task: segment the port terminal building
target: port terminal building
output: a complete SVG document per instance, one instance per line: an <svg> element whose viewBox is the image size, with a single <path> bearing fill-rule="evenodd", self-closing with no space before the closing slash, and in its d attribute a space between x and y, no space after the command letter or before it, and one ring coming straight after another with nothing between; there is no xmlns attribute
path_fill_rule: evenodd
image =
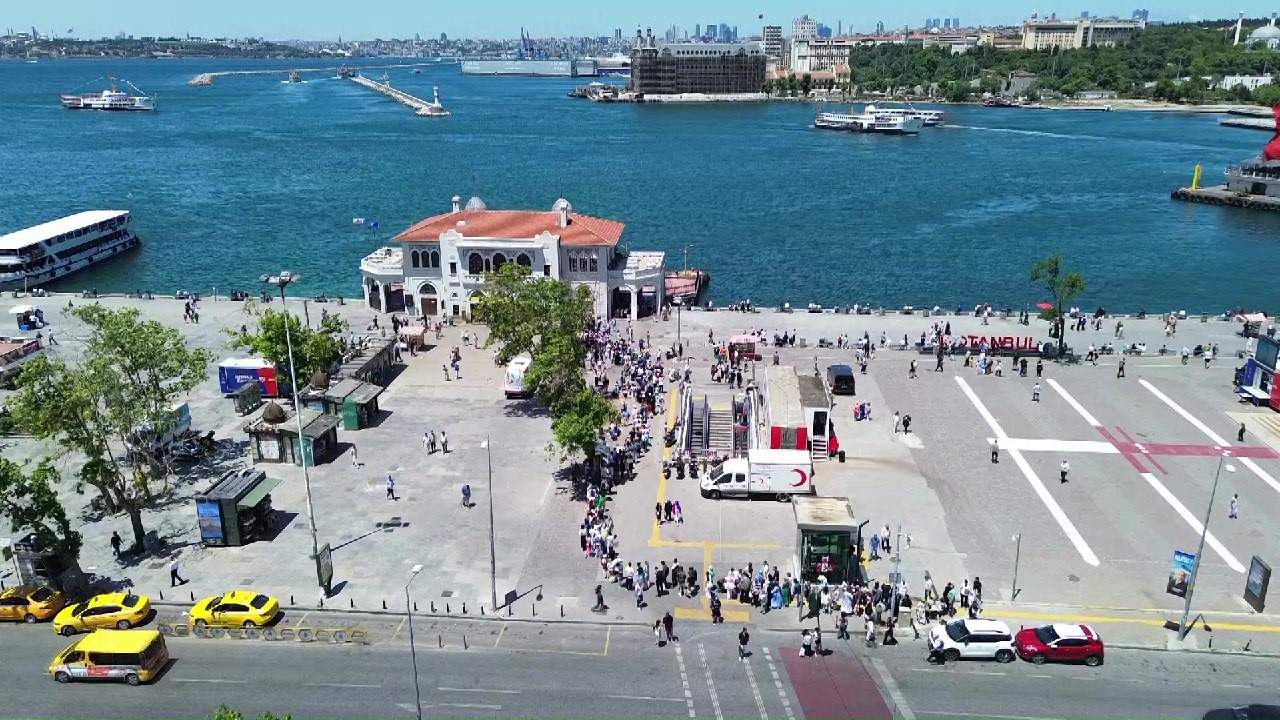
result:
<svg viewBox="0 0 1280 720"><path fill-rule="evenodd" d="M404 312L414 318L470 317L473 300L483 292L484 276L511 261L530 268L534 277L552 277L589 289L594 299L594 312L601 317L643 317L659 311L665 303L665 252L631 251L619 244L625 227L622 222L575 212L571 204L561 197L549 210L492 210L477 196L465 204L455 195L450 211L420 220L394 237L396 245L380 248L360 261L365 305L380 312Z"/></svg>
<svg viewBox="0 0 1280 720"><path fill-rule="evenodd" d="M658 41L650 34L644 37L637 35L631 58L631 90L646 95L680 95L684 94L733 95L757 94L763 91L768 59L760 43L671 43Z"/></svg>

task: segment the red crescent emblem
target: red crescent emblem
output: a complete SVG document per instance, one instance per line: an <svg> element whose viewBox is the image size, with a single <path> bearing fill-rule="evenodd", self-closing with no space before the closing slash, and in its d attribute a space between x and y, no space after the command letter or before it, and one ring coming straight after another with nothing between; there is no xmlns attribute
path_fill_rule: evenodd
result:
<svg viewBox="0 0 1280 720"><path fill-rule="evenodd" d="M808 481L808 476L806 472L798 468L796 468L792 470L800 476L800 478L798 481L792 484L792 487L801 487Z"/></svg>

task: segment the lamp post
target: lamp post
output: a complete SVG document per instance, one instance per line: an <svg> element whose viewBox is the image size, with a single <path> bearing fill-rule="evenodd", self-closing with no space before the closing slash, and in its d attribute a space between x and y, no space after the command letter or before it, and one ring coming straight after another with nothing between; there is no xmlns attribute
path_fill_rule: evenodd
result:
<svg viewBox="0 0 1280 720"><path fill-rule="evenodd" d="M279 289L281 300L286 339L293 404L298 436L298 452L302 452L304 440L302 418L297 393L298 389L286 301L285 288L293 282L300 280L301 276L284 270L277 275L262 275L260 280ZM313 509L309 470L305 454L301 455L306 505L312 549L311 556L313 563L319 557L317 531ZM320 584L326 595L329 589ZM319 573L317 579L319 584Z"/></svg>
<svg viewBox="0 0 1280 720"><path fill-rule="evenodd" d="M415 564L411 570L411 576L405 587L406 609L408 617L408 623L411 655L413 671L413 677L416 701L415 706L417 720L421 720L422 716L420 686L418 669L416 659L416 647L414 643L414 633L412 615L412 604L410 600L409 588L423 568L423 564Z"/></svg>
<svg viewBox="0 0 1280 720"><path fill-rule="evenodd" d="M672 299L672 304L676 305L677 313L677 344L682 346L682 335L681 312L684 303L682 296L677 296Z"/></svg>
<svg viewBox="0 0 1280 720"><path fill-rule="evenodd" d="M897 553L894 557L894 580L892 602L890 609L891 619L897 621L897 614L896 610L898 606L899 590L902 584L900 572L900 563L904 546L902 542L903 534L902 526L900 523L897 529L896 542Z"/></svg>
<svg viewBox="0 0 1280 720"><path fill-rule="evenodd" d="M1012 592L1011 601L1016 599L1020 591L1017 581L1020 561L1020 557L1021 533L1016 533L1012 539L1015 543L1015 561L1013 573Z"/></svg>
<svg viewBox="0 0 1280 720"><path fill-rule="evenodd" d="M1188 622L1196 579L1201 565L1208 528L1214 501L1223 469L1230 473L1235 473L1235 467L1225 461L1230 457L1230 451L1224 451L1220 457L1203 524L1196 555L1192 566L1184 601L1184 608L1179 627L1179 639L1184 639L1189 631Z"/></svg>
<svg viewBox="0 0 1280 720"><path fill-rule="evenodd" d="M496 558L493 503L493 479L491 447L489 437L487 436L481 447L486 448L488 471L488 494L489 532L489 540L491 575L491 608L495 613L498 607L496 589Z"/></svg>

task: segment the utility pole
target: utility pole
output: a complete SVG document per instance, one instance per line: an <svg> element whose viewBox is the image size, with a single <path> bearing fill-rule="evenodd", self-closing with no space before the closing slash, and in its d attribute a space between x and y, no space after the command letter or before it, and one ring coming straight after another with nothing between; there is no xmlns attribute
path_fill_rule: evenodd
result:
<svg viewBox="0 0 1280 720"><path fill-rule="evenodd" d="M1020 559L1020 547L1022 534L1018 533L1012 538L1015 542L1015 561L1013 573L1012 594L1011 600L1015 600L1020 592L1017 581Z"/></svg>
<svg viewBox="0 0 1280 720"><path fill-rule="evenodd" d="M894 558L894 582L892 599L892 603L890 609L891 619L896 620L897 616L896 609L898 605L899 589L901 586L900 565L903 548L902 540L903 536L903 529L900 523L897 529L896 542L897 552Z"/></svg>
<svg viewBox="0 0 1280 720"><path fill-rule="evenodd" d="M496 551L493 502L493 478L491 445L488 435L483 445L487 453L488 477L488 502L489 524L489 540L491 575L491 610L496 613L498 607L496 589Z"/></svg>
<svg viewBox="0 0 1280 720"><path fill-rule="evenodd" d="M1189 631L1188 623L1196 580L1201 563L1211 514L1222 471L1224 467L1229 473L1235 473L1235 467L1225 462L1230 456L1230 450L1224 450L1220 458L1207 508L1197 551L1192 567L1184 600L1184 608L1179 627L1179 640L1185 639Z"/></svg>

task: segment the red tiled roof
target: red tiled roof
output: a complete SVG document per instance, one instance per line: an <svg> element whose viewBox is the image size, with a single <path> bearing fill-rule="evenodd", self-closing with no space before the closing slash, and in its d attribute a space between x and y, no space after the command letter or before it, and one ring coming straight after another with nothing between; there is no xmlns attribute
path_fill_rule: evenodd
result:
<svg viewBox="0 0 1280 720"><path fill-rule="evenodd" d="M395 241L438 240L440 235L451 229L469 238L531 239L545 231L557 236L563 245L617 245L625 226L622 222L571 212L569 214L569 225L561 228L559 211L465 210L433 216L418 222L396 236Z"/></svg>

